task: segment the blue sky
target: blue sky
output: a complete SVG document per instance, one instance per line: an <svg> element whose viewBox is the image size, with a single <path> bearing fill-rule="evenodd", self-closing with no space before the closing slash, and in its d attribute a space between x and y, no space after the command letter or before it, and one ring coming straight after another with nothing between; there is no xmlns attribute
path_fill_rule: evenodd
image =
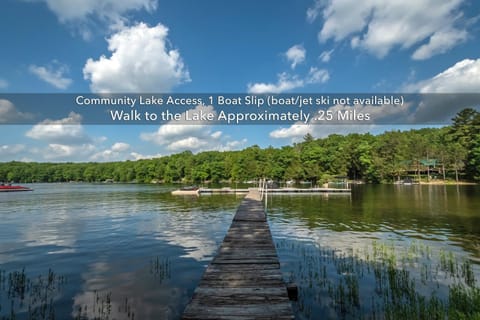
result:
<svg viewBox="0 0 480 320"><path fill-rule="evenodd" d="M285 145L299 140L308 132L319 138L330 133L379 132L386 128L366 126L272 125L211 126L203 124L186 126L168 124L160 126L85 125L76 114L60 113L54 118L30 125L8 125L2 120L20 112L19 107L1 96L7 93L81 93L104 92L213 93L356 93L409 92L434 93L480 93L480 58L479 33L480 3L472 0L361 1L349 0L222 1L100 0L2 0L0 10L0 161L107 161L146 158L189 150L196 152L207 150L237 150L256 144L263 147ZM442 114L442 106L430 106L426 113ZM37 108L49 108L44 103Z"/></svg>

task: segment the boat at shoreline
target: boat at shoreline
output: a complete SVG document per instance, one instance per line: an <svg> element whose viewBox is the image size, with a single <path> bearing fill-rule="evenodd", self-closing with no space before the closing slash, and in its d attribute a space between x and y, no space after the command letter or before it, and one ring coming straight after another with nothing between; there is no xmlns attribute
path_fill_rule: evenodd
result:
<svg viewBox="0 0 480 320"><path fill-rule="evenodd" d="M33 189L27 187L21 186L4 185L0 185L0 192L10 192L27 191L33 191Z"/></svg>

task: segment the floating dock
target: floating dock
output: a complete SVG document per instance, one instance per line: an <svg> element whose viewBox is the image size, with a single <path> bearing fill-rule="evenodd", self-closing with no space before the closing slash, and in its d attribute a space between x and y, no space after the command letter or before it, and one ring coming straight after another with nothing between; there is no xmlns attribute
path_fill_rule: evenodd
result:
<svg viewBox="0 0 480 320"><path fill-rule="evenodd" d="M332 193L351 193L351 189L345 188L277 188L264 190L257 188L241 189L227 188L199 188L194 190L190 189L186 190L179 189L179 190L172 191L172 195L189 195L212 194L246 194L252 191L265 192L269 194L290 194L294 193L299 194Z"/></svg>
<svg viewBox="0 0 480 320"><path fill-rule="evenodd" d="M351 189L345 188L278 188L270 189L270 188L266 190L260 190L260 192L265 192L268 194L284 194L299 193L303 194L316 193L351 193Z"/></svg>
<svg viewBox="0 0 480 320"><path fill-rule="evenodd" d="M294 319L292 308L288 296L287 289L283 281L278 258L264 210L258 191L250 190L238 209L229 230L215 257L207 268L203 276L183 314L183 320L202 319Z"/></svg>
<svg viewBox="0 0 480 320"><path fill-rule="evenodd" d="M172 195L190 195L211 194L247 194L249 191L249 189L236 189L230 188L226 187L228 188L209 188L187 189L180 189L172 191Z"/></svg>

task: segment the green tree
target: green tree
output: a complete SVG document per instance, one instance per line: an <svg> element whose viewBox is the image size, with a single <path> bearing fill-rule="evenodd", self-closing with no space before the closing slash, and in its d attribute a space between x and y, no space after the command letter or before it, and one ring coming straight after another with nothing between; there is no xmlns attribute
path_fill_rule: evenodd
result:
<svg viewBox="0 0 480 320"><path fill-rule="evenodd" d="M453 123L450 132L451 140L461 146L467 151L465 156L464 163L466 178L474 180L480 180L480 113L473 109L468 108L461 111L452 119ZM462 153L463 149L459 151Z"/></svg>

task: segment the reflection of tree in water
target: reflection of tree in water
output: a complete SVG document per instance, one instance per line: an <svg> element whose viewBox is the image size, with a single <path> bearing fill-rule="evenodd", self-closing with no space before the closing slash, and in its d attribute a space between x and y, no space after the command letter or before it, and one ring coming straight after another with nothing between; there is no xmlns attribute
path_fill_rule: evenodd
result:
<svg viewBox="0 0 480 320"><path fill-rule="evenodd" d="M20 271L15 271L7 273L5 270L0 270L0 312L1 320L11 320L19 318L17 314L25 314L27 319L36 320L54 320L56 317L55 313L54 302L61 292L66 282L66 277L55 274L50 268L46 276L42 275L32 278L28 276L24 268Z"/></svg>

